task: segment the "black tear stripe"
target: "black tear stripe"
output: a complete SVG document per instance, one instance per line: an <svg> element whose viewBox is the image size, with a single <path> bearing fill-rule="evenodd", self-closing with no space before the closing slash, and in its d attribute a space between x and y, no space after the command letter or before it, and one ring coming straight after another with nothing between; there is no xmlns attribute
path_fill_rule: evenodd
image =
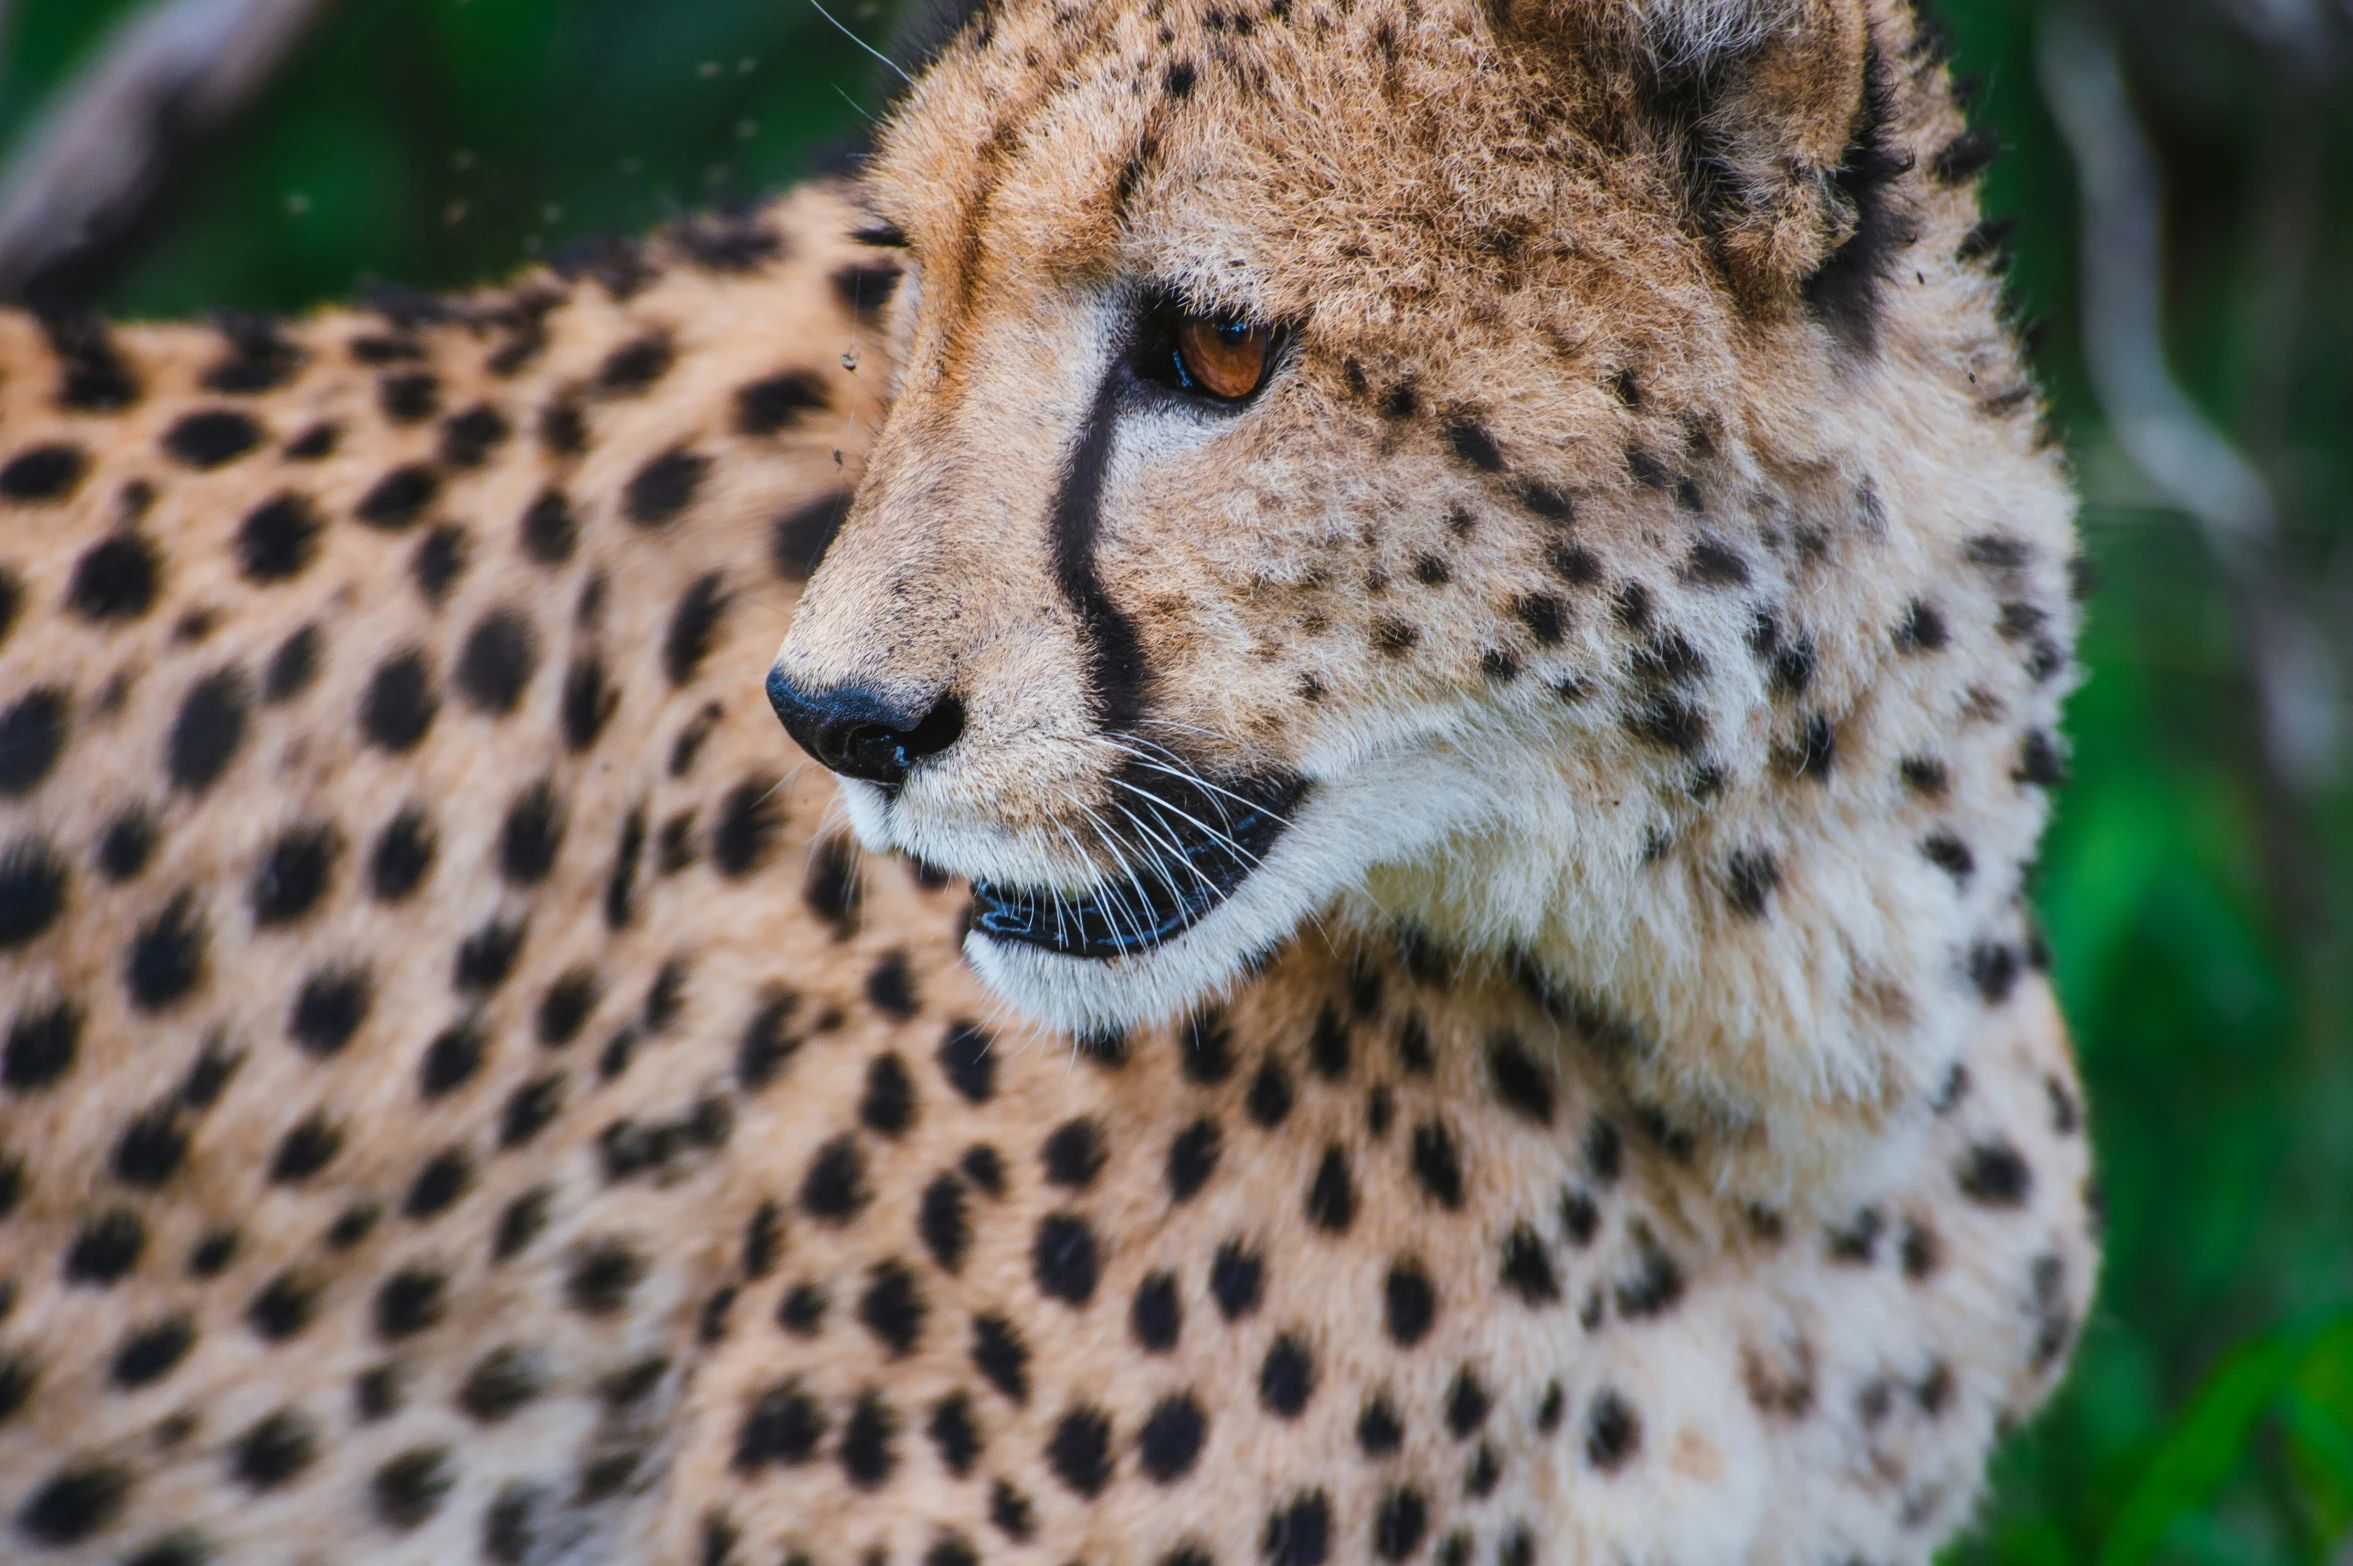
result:
<svg viewBox="0 0 2353 1566"><path fill-rule="evenodd" d="M1057 584L1078 620L1085 645L1094 720L1099 728L1118 730L1132 726L1144 714L1152 677L1134 623L1108 596L1097 573L1095 556L1100 533L1102 493L1123 386L1123 364L1116 361L1099 386L1053 500L1049 521L1050 543Z"/></svg>

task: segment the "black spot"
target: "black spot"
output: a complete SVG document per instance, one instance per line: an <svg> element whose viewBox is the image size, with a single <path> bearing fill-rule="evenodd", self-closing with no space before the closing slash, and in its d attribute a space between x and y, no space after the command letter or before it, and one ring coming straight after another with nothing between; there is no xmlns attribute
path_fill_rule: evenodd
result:
<svg viewBox="0 0 2353 1566"><path fill-rule="evenodd" d="M1417 628L1402 621L1391 618L1384 618L1376 622L1373 629L1372 642L1375 649L1384 656L1394 658L1403 657L1419 645L1421 634Z"/></svg>
<svg viewBox="0 0 2353 1566"><path fill-rule="evenodd" d="M1274 1341L1262 1362L1259 1379L1259 1396L1262 1407L1281 1418L1296 1418L1313 1395L1317 1379L1313 1357L1305 1343L1295 1336L1285 1333Z"/></svg>
<svg viewBox="0 0 2353 1566"><path fill-rule="evenodd" d="M845 492L815 499L777 517L770 528L770 558L778 575L786 581L803 582L813 575L851 506L851 496Z"/></svg>
<svg viewBox="0 0 2353 1566"><path fill-rule="evenodd" d="M513 712L536 669L537 639L529 619L513 608L503 608L486 615L467 636L455 669L456 685L478 710L494 716Z"/></svg>
<svg viewBox="0 0 2353 1566"><path fill-rule="evenodd" d="M192 1248L187 1260L187 1271L192 1278L211 1279L221 1274L234 1259L240 1246L240 1232L232 1226L210 1231Z"/></svg>
<svg viewBox="0 0 2353 1566"><path fill-rule="evenodd" d="M1564 1237L1571 1245L1582 1248L1590 1244L1599 1227L1600 1215L1598 1207L1592 1197L1585 1192L1564 1187L1559 1200L1559 1213Z"/></svg>
<svg viewBox="0 0 2353 1566"><path fill-rule="evenodd" d="M69 1245L64 1260L64 1276L69 1283L111 1287L136 1266L147 1242L146 1226L136 1211L119 1206L108 1210L80 1226Z"/></svg>
<svg viewBox="0 0 2353 1566"><path fill-rule="evenodd" d="M1535 1418L1535 1426L1540 1434L1550 1435L1557 1431L1565 1410L1565 1393L1558 1379L1553 1379L1545 1388Z"/></svg>
<svg viewBox="0 0 2353 1566"><path fill-rule="evenodd" d="M1265 1268L1262 1256L1248 1249L1238 1240L1228 1240L1222 1244L1213 1259L1210 1280L1211 1293L1225 1319L1230 1322L1256 1311L1263 1297Z"/></svg>
<svg viewBox="0 0 2353 1566"><path fill-rule="evenodd" d="M283 449L283 455L290 460L306 462L320 461L333 454L338 447L340 435L338 427L330 422L323 422L312 426Z"/></svg>
<svg viewBox="0 0 2353 1566"><path fill-rule="evenodd" d="M834 294L842 306L860 317L871 318L885 307L895 292L900 278L900 269L893 263L847 264L835 270L829 278Z"/></svg>
<svg viewBox="0 0 2353 1566"><path fill-rule="evenodd" d="M66 742L70 701L66 692L52 686L31 691L0 714L0 795L22 798L38 788L50 773Z"/></svg>
<svg viewBox="0 0 2353 1566"><path fill-rule="evenodd" d="M155 1013L171 1007L198 988L206 976L210 932L189 889L175 894L157 915L138 929L125 962L125 980L133 1005L142 1012ZM10 864L0 862L0 909L6 909ZM5 944L5 914L0 914L0 944Z"/></svg>
<svg viewBox="0 0 2353 1566"><path fill-rule="evenodd" d="M1222 1135L1217 1124L1211 1119L1201 1117L1179 1133L1172 1141L1167 1162L1166 1178L1172 1201L1182 1203L1196 1195L1216 1168L1222 1149Z"/></svg>
<svg viewBox="0 0 2353 1566"><path fill-rule="evenodd" d="M379 382L379 404L387 419L397 425L412 425L429 419L439 412L441 405L440 384L437 377L426 371L411 371L385 375Z"/></svg>
<svg viewBox="0 0 2353 1566"><path fill-rule="evenodd" d="M1834 766L1836 755L1836 733L1828 718L1819 713L1806 715L1795 745L1777 745L1772 754L1777 767L1790 778L1826 782Z"/></svg>
<svg viewBox="0 0 2353 1566"><path fill-rule="evenodd" d="M823 410L828 402L824 380L812 372L795 371L778 374L741 386L735 394L736 429L747 437L771 436L798 425L807 414Z"/></svg>
<svg viewBox="0 0 2353 1566"><path fill-rule="evenodd" d="M1165 69L1163 75L1164 89L1170 97L1181 100L1189 96L1196 83L1196 69L1190 61L1180 60L1172 61Z"/></svg>
<svg viewBox="0 0 2353 1566"><path fill-rule="evenodd" d="M198 1338L193 1316L183 1312L135 1329L126 1335L113 1358L110 1374L115 1385L126 1390L147 1386L167 1376L182 1362Z"/></svg>
<svg viewBox="0 0 2353 1566"><path fill-rule="evenodd" d="M289 700L308 688L317 676L323 635L316 624L306 624L288 635L268 662L264 672L263 700L274 705Z"/></svg>
<svg viewBox="0 0 2353 1566"><path fill-rule="evenodd" d="M1537 1124L1550 1125L1554 1108L1554 1089L1550 1076L1514 1033L1501 1032L1489 1040L1488 1061L1492 1086L1500 1102Z"/></svg>
<svg viewBox="0 0 2353 1566"><path fill-rule="evenodd" d="M345 1145L345 1135L342 1129L329 1122L322 1113L313 1112L286 1132L280 1140L270 1166L269 1177L276 1184L296 1184L310 1179L334 1161Z"/></svg>
<svg viewBox="0 0 2353 1566"><path fill-rule="evenodd" d="M31 448L0 466L0 498L23 503L60 501L71 495L79 486L89 469L89 458L79 447L60 443Z"/></svg>
<svg viewBox="0 0 2353 1566"><path fill-rule="evenodd" d="M894 1444L899 1428L897 1416L873 1390L860 1395L844 1427L837 1455L846 1477L856 1488L872 1490L884 1483L895 1468L897 1459Z"/></svg>
<svg viewBox="0 0 2353 1566"><path fill-rule="evenodd" d="M1614 1297L1620 1313L1633 1320L1662 1315L1681 1299L1685 1282L1679 1266L1661 1247L1646 1225L1637 1222L1631 1231L1636 1247L1636 1272L1615 1284Z"/></svg>
<svg viewBox="0 0 2353 1566"><path fill-rule="evenodd" d="M1629 733L1650 743L1687 755L1693 754L1705 744L1708 731L1706 715L1692 701L1673 691L1653 691L1643 694L1625 714L1621 722Z"/></svg>
<svg viewBox="0 0 2353 1566"><path fill-rule="evenodd" d="M1979 942L1972 946L1966 955L1965 968L1967 978L1985 1004L1996 1007L2006 1001L2014 989L2021 970L2021 962L2017 950L2005 943Z"/></svg>
<svg viewBox="0 0 2353 1566"><path fill-rule="evenodd" d="M1496 472L1504 467L1503 458L1491 435L1481 423L1471 417L1458 417L1449 420L1442 426L1441 434L1453 456L1484 472Z"/></svg>
<svg viewBox="0 0 2353 1566"><path fill-rule="evenodd" d="M1376 1459L1392 1455L1400 1448L1404 1435L1402 1422L1385 1395L1377 1395L1363 1406L1356 1428L1356 1437L1360 1448L1367 1457Z"/></svg>
<svg viewBox="0 0 2353 1566"><path fill-rule="evenodd" d="M965 1393L956 1391L935 1404L926 1432L939 1452L943 1466L959 1479L969 1476L982 1450L983 1442L970 1397ZM977 1559L966 1549L959 1554L943 1557L936 1548L926 1563L954 1561L961 1566L978 1566Z"/></svg>
<svg viewBox="0 0 2353 1566"><path fill-rule="evenodd" d="M388 1363L374 1366L353 1379L353 1399L358 1417L364 1423L380 1422L400 1410L405 1401L406 1390L401 1369L398 1365Z"/></svg>
<svg viewBox="0 0 2353 1566"><path fill-rule="evenodd" d="M1527 629L1540 646L1549 647L1557 645L1565 633L1567 608L1557 596L1550 594L1535 594L1516 598L1512 605L1512 613Z"/></svg>
<svg viewBox="0 0 2353 1566"><path fill-rule="evenodd" d="M675 362L676 352L670 335L656 330L615 349L606 357L596 376L596 388L603 395L621 397L641 394L666 375Z"/></svg>
<svg viewBox="0 0 2353 1566"><path fill-rule="evenodd" d="M209 470L223 466L253 451L265 439L261 427L252 417L238 410L208 409L182 415L161 438L164 449L177 462L192 469Z"/></svg>
<svg viewBox="0 0 2353 1566"><path fill-rule="evenodd" d="M1186 1475L1194 1466L1206 1437L1207 1415L1192 1395L1181 1393L1164 1397L1152 1408L1138 1432L1138 1460L1145 1474L1159 1484L1169 1484Z"/></svg>
<svg viewBox="0 0 2353 1566"><path fill-rule="evenodd" d="M1769 852L1734 851L1727 861L1726 890L1727 902L1736 913L1752 919L1763 917L1767 911L1771 897L1781 884L1781 875L1777 862Z"/></svg>
<svg viewBox="0 0 2353 1566"><path fill-rule="evenodd" d="M888 1259L872 1268L867 1286L858 1303L857 1313L861 1324L883 1344L893 1358L903 1357L912 1351L920 1335L928 1308L913 1274L903 1263Z"/></svg>
<svg viewBox="0 0 2353 1566"><path fill-rule="evenodd" d="M16 1515L19 1529L37 1544L57 1548L82 1542L112 1526L121 1515L132 1486L132 1474L117 1465L84 1459L68 1465L33 1491Z"/></svg>
<svg viewBox="0 0 2353 1566"><path fill-rule="evenodd" d="M245 739L252 701L251 682L242 670L232 667L216 671L193 686L183 700L167 743L167 770L174 785L200 795L217 782L235 758Z"/></svg>
<svg viewBox="0 0 2353 1566"><path fill-rule="evenodd" d="M1317 1228L1329 1233L1345 1233L1352 1224L1356 1212L1357 1200L1353 1181L1345 1150L1336 1143L1327 1147L1307 1191L1304 1210L1308 1221Z"/></svg>
<svg viewBox="0 0 2353 1566"><path fill-rule="evenodd" d="M1530 1225L1514 1225L1505 1238L1500 1271L1500 1282L1530 1306L1555 1303L1560 1299L1560 1289L1548 1252L1542 1239Z"/></svg>
<svg viewBox="0 0 2353 1566"><path fill-rule="evenodd" d="M683 685L692 679L716 642L730 599L723 587L723 573L710 572L689 587L676 608L664 642L664 666L672 685Z"/></svg>
<svg viewBox="0 0 2353 1566"><path fill-rule="evenodd" d="M1040 1293L1082 1307L1091 1300L1098 1277L1097 1246L1093 1230L1082 1216L1058 1212L1041 1219L1034 1238L1031 1257L1033 1278Z"/></svg>
<svg viewBox="0 0 2353 1566"><path fill-rule="evenodd" d="M0 951L27 944L47 931L63 911L69 879L68 867L48 842L28 834L15 840L0 857Z"/></svg>
<svg viewBox="0 0 2353 1566"><path fill-rule="evenodd" d="M836 940L846 940L856 932L864 896L855 846L846 836L832 835L820 839L811 849L808 869L803 886L803 897L813 912L830 924Z"/></svg>
<svg viewBox="0 0 2353 1566"><path fill-rule="evenodd" d="M1049 1183L1077 1190L1088 1188L1100 1172L1107 1158L1100 1125L1090 1119L1079 1118L1066 1122L1051 1133L1041 1147L1040 1160Z"/></svg>
<svg viewBox="0 0 2353 1566"><path fill-rule="evenodd" d="M1745 586L1752 574L1746 560L1727 544L1715 539L1702 539L1691 551L1685 562L1684 575L1690 581L1709 587Z"/></svg>
<svg viewBox="0 0 2353 1566"><path fill-rule="evenodd" d="M201 384L208 390L231 395L255 395L282 387L294 378L308 358L306 351L280 334L278 322L266 316L249 313L224 313L215 322L225 340L225 354L204 373Z"/></svg>
<svg viewBox="0 0 2353 1566"><path fill-rule="evenodd" d="M1640 1417L1620 1394L1611 1389L1605 1389L1595 1397L1588 1410L1585 1455L1592 1466L1605 1473L1616 1472L1639 1451L1642 1435Z"/></svg>
<svg viewBox="0 0 2353 1566"><path fill-rule="evenodd" d="M511 1093L502 1112L500 1124L500 1146L510 1148L527 1144L561 1113L565 1079L558 1074L527 1080Z"/></svg>
<svg viewBox="0 0 2353 1566"><path fill-rule="evenodd" d="M1328 1557L1331 1523L1330 1504L1323 1491L1314 1491L1292 1501L1289 1505L1270 1514L1262 1540L1262 1554L1269 1566L1320 1566Z"/></svg>
<svg viewBox="0 0 2353 1566"><path fill-rule="evenodd" d="M1941 1245L1935 1232L1920 1222L1907 1220L1899 1243L1899 1258L1905 1277L1918 1282L1932 1275L1941 1262Z"/></svg>
<svg viewBox="0 0 2353 1566"><path fill-rule="evenodd" d="M439 698L434 689L430 662L422 649L411 647L386 658L374 671L361 701L360 720L368 741L393 754L406 754L422 741L438 713Z"/></svg>
<svg viewBox="0 0 2353 1566"><path fill-rule="evenodd" d="M267 1342L281 1343L300 1333L315 1317L322 1286L319 1281L289 1269L274 1276L253 1299L247 1309L246 1318L253 1331Z"/></svg>
<svg viewBox="0 0 2353 1566"><path fill-rule="evenodd" d="M1176 1278L1167 1272L1156 1272L1146 1276L1139 1286L1130 1311L1130 1329L1138 1344L1148 1353L1165 1353L1175 1346L1181 1334L1183 1311Z"/></svg>
<svg viewBox="0 0 2353 1566"><path fill-rule="evenodd" d="M472 1157L462 1148L453 1147L442 1150L426 1161L412 1181L403 1203L403 1215L420 1223L437 1216L456 1203L471 1187L475 1175Z"/></svg>
<svg viewBox="0 0 2353 1566"><path fill-rule="evenodd" d="M977 1104L987 1102L993 1093L995 1063L992 1051L993 1040L978 1024L960 1020L950 1024L936 1057L945 1076L958 1093L970 1102Z"/></svg>
<svg viewBox="0 0 2353 1566"><path fill-rule="evenodd" d="M1909 653L1938 651L1948 644L1950 634L1941 612L1922 600L1914 599L1907 606L1904 618L1893 632L1893 642L1898 651Z"/></svg>
<svg viewBox="0 0 2353 1566"><path fill-rule="evenodd" d="M566 821L562 802L549 781L541 780L519 792L510 804L501 828L499 865L502 876L517 886L533 886L544 880L553 868L565 831Z"/></svg>
<svg viewBox="0 0 2353 1566"><path fill-rule="evenodd" d="M2029 731L2022 744L2018 763L2012 773L2013 780L2021 784L2054 789L2065 782L2065 770L2057 747L2050 734L2042 730Z"/></svg>
<svg viewBox="0 0 2353 1566"><path fill-rule="evenodd" d="M905 951L893 951L885 955L868 973L864 987L867 1000L879 1011L890 1017L903 1021L913 1018L918 1008L912 972Z"/></svg>
<svg viewBox="0 0 2353 1566"><path fill-rule="evenodd" d="M1294 1100L1290 1079L1278 1060L1269 1055L1253 1079L1245 1104L1253 1121L1262 1127L1271 1128L1280 1124L1290 1113Z"/></svg>
<svg viewBox="0 0 2353 1566"><path fill-rule="evenodd" d="M1501 1477L1501 1462L1490 1443L1481 1441L1465 1471L1464 1487L1466 1494L1474 1498L1483 1498L1491 1494Z"/></svg>
<svg viewBox="0 0 2353 1566"><path fill-rule="evenodd" d="M624 493L624 514L640 527L658 527L673 521L691 505L711 466L711 459L683 447L672 449L650 460L628 481Z"/></svg>
<svg viewBox="0 0 2353 1566"><path fill-rule="evenodd" d="M234 544L243 576L257 584L267 585L291 579L309 567L317 557L319 536L325 524L307 500L294 492L285 492L253 509L241 524Z"/></svg>
<svg viewBox="0 0 2353 1566"><path fill-rule="evenodd" d="M234 1442L231 1453L231 1466L239 1480L256 1491L275 1489L294 1480L317 1459L318 1431L314 1421L295 1411L281 1408L261 1418Z"/></svg>
<svg viewBox="0 0 2353 1566"><path fill-rule="evenodd" d="M423 810L410 805L397 812L379 834L370 855L370 885L372 894L380 901L397 902L412 894L430 871L437 851L437 836Z"/></svg>
<svg viewBox="0 0 2353 1566"><path fill-rule="evenodd" d="M835 1224L845 1224L866 1206L873 1196L866 1183L866 1162L854 1138L844 1135L821 1146L809 1164L801 1186L799 1199L805 1210L818 1219Z"/></svg>
<svg viewBox="0 0 2353 1566"><path fill-rule="evenodd" d="M360 501L354 513L359 521L372 528L389 532L404 530L413 525L440 494L441 480L435 468L421 463L396 468L383 476Z"/></svg>
<svg viewBox="0 0 2353 1566"><path fill-rule="evenodd" d="M1974 127L1961 133L1936 152L1930 160L1930 169L1939 182L1949 187L1967 184L1988 166L2000 152L2000 138L1994 131Z"/></svg>
<svg viewBox="0 0 2353 1566"><path fill-rule="evenodd" d="M1972 1144L1957 1170L1957 1183L1962 1193L1976 1203L1991 1207L2021 1207L2030 1199L2033 1183L2031 1168L2015 1148L2004 1140Z"/></svg>
<svg viewBox="0 0 2353 1566"><path fill-rule="evenodd" d="M737 1054L737 1079L744 1090L754 1093L770 1085L802 1041L785 1030L799 999L788 991L770 994L749 1020L739 1040Z"/></svg>
<svg viewBox="0 0 2353 1566"><path fill-rule="evenodd" d="M436 1513L457 1480L451 1455L445 1447L426 1447L407 1450L381 1465L370 1480L374 1515L385 1525L401 1532L415 1529Z"/></svg>
<svg viewBox="0 0 2353 1566"><path fill-rule="evenodd" d="M12 1019L4 1051L0 1051L0 1084L19 1094L49 1087L70 1070L76 1059L84 1020L83 1009L70 1001L56 1000L43 1005L28 1006Z"/></svg>
<svg viewBox="0 0 2353 1566"><path fill-rule="evenodd" d="M1028 1394L1027 1367L1030 1353L1018 1329L1006 1318L991 1315L975 1317L971 1354L975 1366L987 1381L1015 1403L1025 1402Z"/></svg>
<svg viewBox="0 0 2353 1566"><path fill-rule="evenodd" d="M255 926L265 929L297 922L312 912L329 890L334 868L344 847L340 831L330 822L303 822L284 831L265 851L255 870L251 885L251 901Z"/></svg>
<svg viewBox="0 0 2353 1566"><path fill-rule="evenodd" d="M545 1185L526 1190L512 1200L502 1212L493 1234L492 1257L494 1262L508 1260L530 1244L546 1226L551 1193Z"/></svg>
<svg viewBox="0 0 2353 1566"><path fill-rule="evenodd" d="M778 1306L777 1321L781 1329L800 1337L813 1337L820 1331L832 1300L826 1290L815 1284L803 1283L795 1286L785 1294Z"/></svg>
<svg viewBox="0 0 2353 1566"><path fill-rule="evenodd" d="M1385 1493L1376 1509L1373 1538L1375 1551L1382 1560L1394 1562L1404 1561L1413 1555L1424 1537L1428 1524L1427 1506L1420 1494L1410 1487L1398 1487Z"/></svg>
<svg viewBox="0 0 2353 1566"><path fill-rule="evenodd" d="M510 976L527 934L527 921L491 918L462 939L453 958L452 985L461 992L484 993L495 991Z"/></svg>
<svg viewBox="0 0 2353 1566"><path fill-rule="evenodd" d="M1975 866L1974 856L1966 844L1949 832L1940 831L1923 840L1920 846L1923 856L1951 876L1956 882L1965 884L1973 874Z"/></svg>
<svg viewBox="0 0 2353 1566"><path fill-rule="evenodd" d="M101 873L117 884L130 881L142 873L150 861L157 841L157 828L145 809L132 805L111 819L101 835L95 856Z"/></svg>
<svg viewBox="0 0 2353 1566"><path fill-rule="evenodd" d="M956 1273L969 1247L971 1234L964 1183L951 1173L940 1173L924 1190L918 1211L918 1232L935 1261L945 1272Z"/></svg>
<svg viewBox="0 0 2353 1566"><path fill-rule="evenodd" d="M629 1296L649 1271L647 1261L636 1251L618 1239L600 1238L587 1245L572 1260L566 1283L567 1299L574 1309L592 1316L615 1316L624 1308Z"/></svg>
<svg viewBox="0 0 2353 1566"><path fill-rule="evenodd" d="M1081 1404L1063 1413L1045 1447L1047 1460L1061 1482L1077 1494L1091 1499L1102 1493L1113 1475L1110 1418L1100 1410Z"/></svg>

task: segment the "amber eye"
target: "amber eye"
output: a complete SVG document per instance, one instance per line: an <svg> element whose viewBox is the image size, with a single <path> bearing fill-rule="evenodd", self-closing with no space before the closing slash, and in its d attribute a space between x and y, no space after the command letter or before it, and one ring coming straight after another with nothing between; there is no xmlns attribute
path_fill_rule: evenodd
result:
<svg viewBox="0 0 2353 1566"><path fill-rule="evenodd" d="M1187 317L1176 326L1176 348L1185 376L1196 386L1219 398L1238 400L1258 390L1267 368L1270 352L1270 335L1266 327L1243 322Z"/></svg>

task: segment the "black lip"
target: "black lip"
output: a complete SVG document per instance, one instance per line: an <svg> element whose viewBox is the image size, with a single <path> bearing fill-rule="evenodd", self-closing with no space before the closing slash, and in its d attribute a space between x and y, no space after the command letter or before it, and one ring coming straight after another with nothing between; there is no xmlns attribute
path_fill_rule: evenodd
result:
<svg viewBox="0 0 2353 1566"><path fill-rule="evenodd" d="M1121 808L1100 813L1121 826L1117 843L1136 873L1111 893L1075 895L975 881L973 928L993 939L1098 961L1151 950L1183 933L1228 899L1271 851L1309 787L1304 779L1284 773L1208 782L1156 766L1134 762L1115 775L1108 798Z"/></svg>

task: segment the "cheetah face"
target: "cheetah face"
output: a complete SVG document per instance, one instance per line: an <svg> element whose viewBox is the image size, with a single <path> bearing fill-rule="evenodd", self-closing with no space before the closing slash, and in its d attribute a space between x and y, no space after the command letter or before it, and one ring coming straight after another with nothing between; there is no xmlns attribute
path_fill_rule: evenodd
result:
<svg viewBox="0 0 2353 1566"><path fill-rule="evenodd" d="M2043 716L2057 687L2002 646L1924 677L1889 638L1945 566L1939 530L2037 529L2060 541L2028 573L2064 567L2065 494L2014 424L1989 422L1969 387L2018 373L1983 292L1942 257L1897 301L1890 257L1937 223L1965 230L1966 194L1938 195L1905 148L1950 102L1903 99L1890 62L1913 45L1846 0L1690 7L1616 0L1366 14L1294 0L1253 21L1185 0L1085 16L1039 4L996 7L965 28L910 90L865 179L873 243L900 251L905 278L892 306L893 404L844 527L798 608L769 683L786 728L836 773L862 839L972 879L971 961L1019 1008L1068 1029L1117 1029L1192 1005L1312 920L1406 920L1459 951L1527 959L1579 1009L1712 1053L1719 1101L1830 1087L1866 1099L1928 1069L1951 1031L1951 943L2016 889L1988 874L1955 907L1950 876L1863 839L1873 810L1903 834L1927 832L1897 761L1935 748L1947 776L1997 776L2020 728L1952 741L1963 690ZM1932 307L1978 331L1975 368L1922 373L1899 359L1967 353L1913 341ZM1989 864L2024 857L2041 816L2006 804L1982 848ZM1826 785L1833 755L1868 759L1869 783Z"/></svg>

